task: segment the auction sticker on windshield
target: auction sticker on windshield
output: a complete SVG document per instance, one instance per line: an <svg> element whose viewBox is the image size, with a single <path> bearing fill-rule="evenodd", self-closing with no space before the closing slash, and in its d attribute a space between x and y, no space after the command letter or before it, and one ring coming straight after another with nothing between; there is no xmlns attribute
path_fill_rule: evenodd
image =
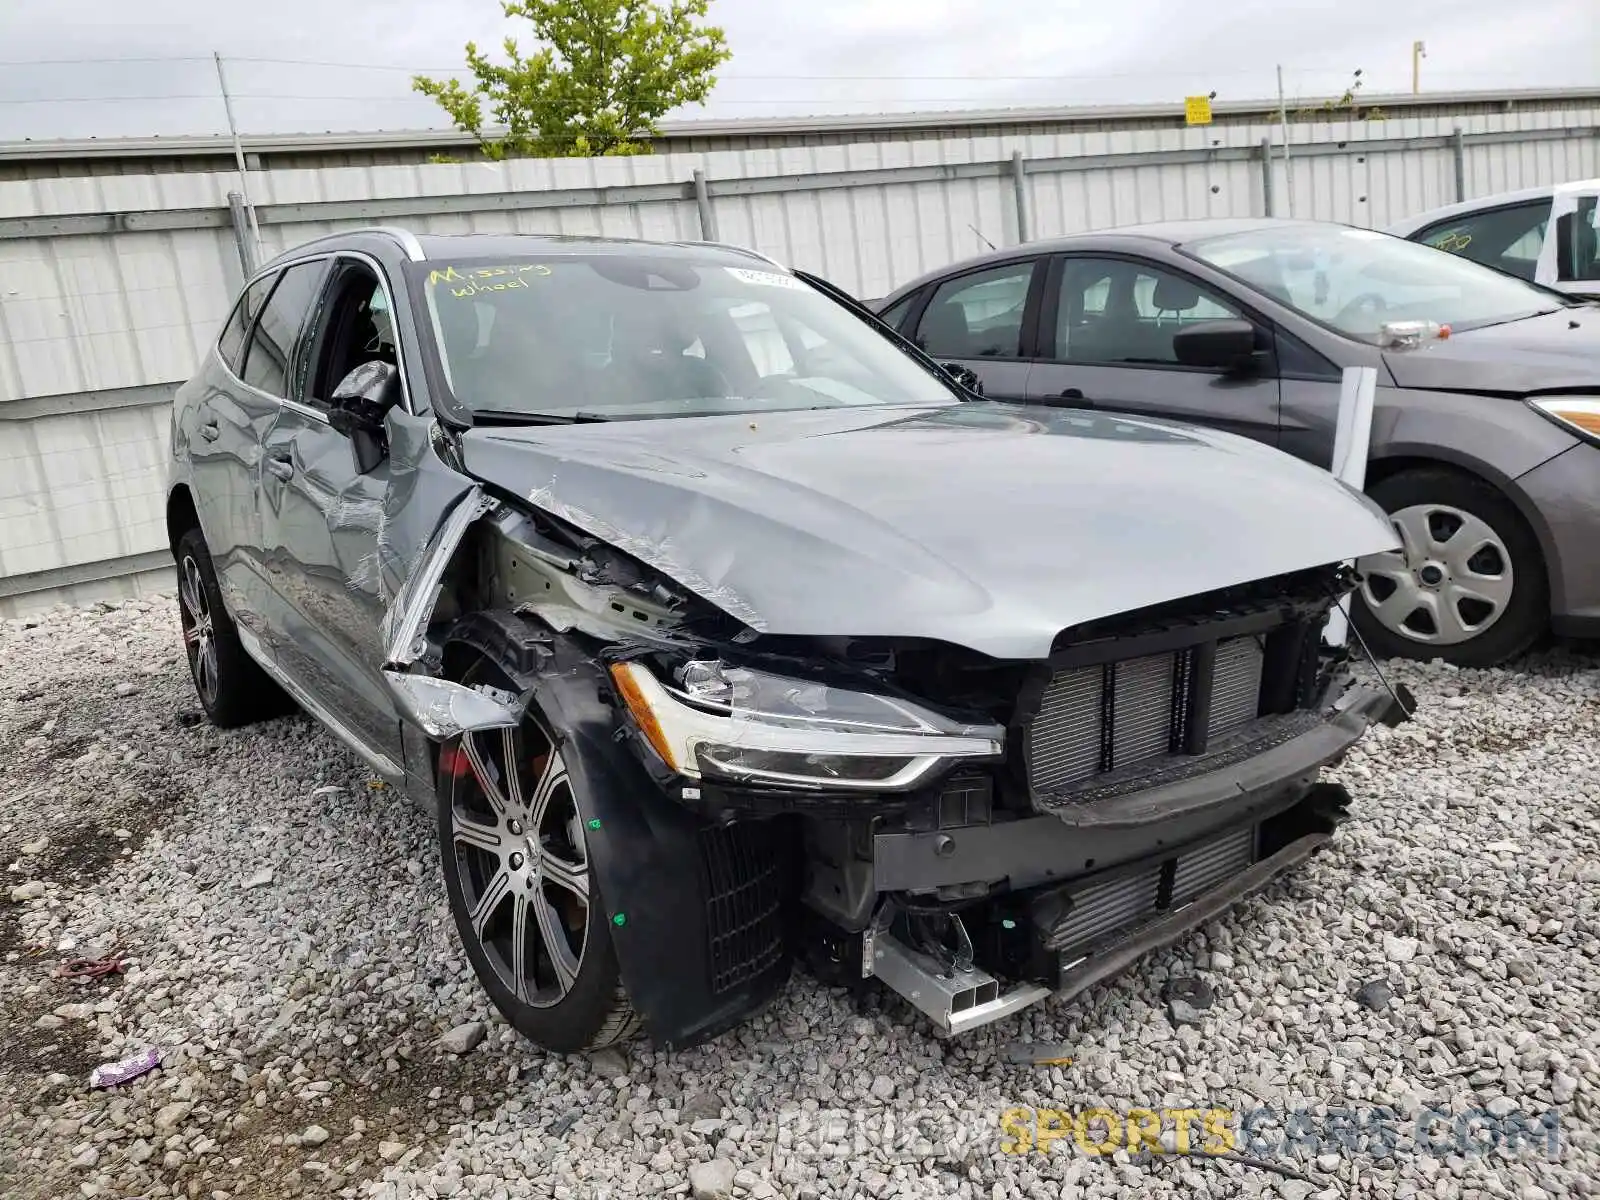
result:
<svg viewBox="0 0 1600 1200"><path fill-rule="evenodd" d="M726 268L729 274L742 282L763 286L781 287L797 290L805 290L805 285L793 276L783 273L741 268Z"/></svg>

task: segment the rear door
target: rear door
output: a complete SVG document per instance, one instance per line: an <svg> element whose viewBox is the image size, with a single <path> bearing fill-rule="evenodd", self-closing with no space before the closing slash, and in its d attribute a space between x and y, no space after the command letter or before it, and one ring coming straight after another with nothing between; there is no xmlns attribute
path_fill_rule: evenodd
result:
<svg viewBox="0 0 1600 1200"><path fill-rule="evenodd" d="M1039 324L1039 357L1028 382L1028 401L1052 406L1093 408L1172 418L1236 432L1273 445L1277 443L1280 395L1272 327L1236 300L1172 267L1131 255L1060 255L1052 260L1044 288ZM1246 375L1179 364L1174 349L1174 335L1186 324L1219 319L1246 319L1257 327L1257 346L1264 351L1257 369Z"/></svg>
<svg viewBox="0 0 1600 1200"><path fill-rule="evenodd" d="M1035 318L1043 273L1041 257L1032 257L978 268L945 279L920 294L903 330L919 347L942 364L955 363L973 370L981 382L988 399L1021 402L1027 398Z"/></svg>
<svg viewBox="0 0 1600 1200"><path fill-rule="evenodd" d="M276 403L245 384L239 373L255 323L277 279L275 272L255 280L242 292L215 347L218 363L205 372L202 398L184 414L193 499L228 611L247 622L261 596L259 520L253 482L263 437L276 413Z"/></svg>

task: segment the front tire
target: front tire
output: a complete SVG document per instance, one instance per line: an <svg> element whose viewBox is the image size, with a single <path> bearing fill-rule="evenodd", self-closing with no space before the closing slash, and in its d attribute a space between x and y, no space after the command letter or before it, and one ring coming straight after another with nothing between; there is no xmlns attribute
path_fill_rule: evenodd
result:
<svg viewBox="0 0 1600 1200"><path fill-rule="evenodd" d="M175 546L180 620L187 659L199 699L210 722L221 728L233 728L293 711L292 701L244 650L233 621L224 606L210 555L200 528L185 531Z"/></svg>
<svg viewBox="0 0 1600 1200"><path fill-rule="evenodd" d="M588 860L587 833L558 741L531 707L519 727L464 734L441 747L438 775L438 826L449 905L470 964L494 1005L522 1035L551 1050L565 1052L597 1048L625 1040L637 1032L638 1022L622 986L605 907ZM468 672L464 682L509 683L486 662Z"/></svg>
<svg viewBox="0 0 1600 1200"><path fill-rule="evenodd" d="M1536 536L1509 500L1488 483L1444 467L1405 470L1370 487L1369 494L1389 513L1402 542L1402 551L1370 556L1357 562L1363 578L1353 610L1354 625L1373 652L1380 657L1439 658L1462 667L1496 666L1527 650L1548 626L1548 582Z"/></svg>

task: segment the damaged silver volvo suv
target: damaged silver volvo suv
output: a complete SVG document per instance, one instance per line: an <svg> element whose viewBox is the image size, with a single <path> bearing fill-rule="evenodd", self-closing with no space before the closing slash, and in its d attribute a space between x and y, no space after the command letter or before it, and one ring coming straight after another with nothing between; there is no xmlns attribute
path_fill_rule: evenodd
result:
<svg viewBox="0 0 1600 1200"><path fill-rule="evenodd" d="M1397 546L1384 514L1322 471L1244 439L1152 420L1012 407L982 400L828 284L733 247L522 237L426 237L379 228L331 236L284 255L251 278L201 370L176 396L168 516L187 654L205 712L226 727L301 705L396 787L435 810L448 897L467 955L493 1002L526 1037L563 1051L618 1040L641 1027L662 1045L687 1045L734 1025L775 994L798 955L829 981L882 980L948 1033L983 1025L1053 993L1073 994L1201 923L1327 841L1349 798L1317 777L1389 707L1320 636L1331 608L1355 583L1344 562Z"/></svg>

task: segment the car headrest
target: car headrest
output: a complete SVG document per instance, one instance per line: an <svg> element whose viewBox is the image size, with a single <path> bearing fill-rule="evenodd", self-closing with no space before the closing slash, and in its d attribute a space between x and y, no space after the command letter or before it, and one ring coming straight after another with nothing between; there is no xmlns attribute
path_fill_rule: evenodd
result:
<svg viewBox="0 0 1600 1200"><path fill-rule="evenodd" d="M1179 277L1164 274L1159 277L1154 291L1153 302L1156 309L1164 312L1168 311L1185 312L1197 306L1201 298L1198 289L1188 281Z"/></svg>
<svg viewBox="0 0 1600 1200"><path fill-rule="evenodd" d="M921 323L921 340L931 352L958 355L966 354L970 344L971 333L965 310L960 304L952 301L945 301L930 309Z"/></svg>

